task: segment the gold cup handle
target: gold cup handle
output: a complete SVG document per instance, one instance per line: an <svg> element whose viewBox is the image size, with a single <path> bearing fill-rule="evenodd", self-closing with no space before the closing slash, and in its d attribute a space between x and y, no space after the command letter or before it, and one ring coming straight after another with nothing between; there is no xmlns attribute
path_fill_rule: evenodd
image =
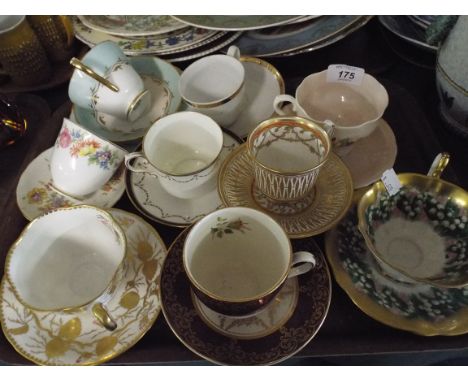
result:
<svg viewBox="0 0 468 382"><path fill-rule="evenodd" d="M92 308L92 312L95 317L102 326L106 329L110 331L116 330L117 326L117 325L115 321L111 318L109 314L104 307L102 303L95 303Z"/></svg>
<svg viewBox="0 0 468 382"><path fill-rule="evenodd" d="M119 92L119 88L103 77L98 74L93 70L89 67L81 62L80 60L75 57L74 57L70 60L70 64L76 68L77 69L83 72L111 90L115 92Z"/></svg>
<svg viewBox="0 0 468 382"><path fill-rule="evenodd" d="M58 19L62 24L64 28L67 38L67 47L69 47L72 45L74 38L74 31L72 22L70 16L60 15L59 14Z"/></svg>
<svg viewBox="0 0 468 382"><path fill-rule="evenodd" d="M435 158L428 172L427 176L433 177L436 178L440 178L441 175L444 170L448 164L450 159L450 154L446 152L442 152L444 153L439 153Z"/></svg>

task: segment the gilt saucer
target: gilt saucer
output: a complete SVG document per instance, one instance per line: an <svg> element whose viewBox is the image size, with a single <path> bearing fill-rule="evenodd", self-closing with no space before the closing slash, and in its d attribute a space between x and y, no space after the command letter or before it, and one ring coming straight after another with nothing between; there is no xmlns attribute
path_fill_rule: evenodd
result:
<svg viewBox="0 0 468 382"><path fill-rule="evenodd" d="M254 184L254 175L253 164L249 157L246 144L243 144L229 155L222 165L218 179L218 192L224 204L229 207L240 206L258 209L268 214L282 226L290 238L298 238L307 237L319 234L328 230L338 223L348 209L352 201L353 189L351 177L347 168L335 154L331 154L327 162L323 165L312 193L302 200L294 203L274 203L257 190Z"/></svg>
<svg viewBox="0 0 468 382"><path fill-rule="evenodd" d="M245 96L244 107L241 114L235 122L226 128L232 131L240 137L244 138L261 122L271 117L274 113L273 102L277 95L284 94L285 90L285 86L283 78L276 68L269 63L256 57L250 57L244 56L240 58L245 70Z"/></svg>
<svg viewBox="0 0 468 382"><path fill-rule="evenodd" d="M123 121L112 116L102 113L96 113L93 111L73 105L73 115L77 122L84 127L102 138L115 142L129 142L143 137L146 132L153 123L165 115L173 113L177 111L181 102L181 98L178 90L179 72L173 65L163 60L153 57L135 57L130 59L130 63L141 76L143 80L145 88L149 90L152 100L150 110L133 123Z"/></svg>
<svg viewBox="0 0 468 382"><path fill-rule="evenodd" d="M199 306L192 296L190 285L182 264L182 254L185 238L189 231L188 229L179 235L170 248L161 273L161 300L163 313L167 322L174 333L185 346L201 357L216 364L235 365L264 365L282 362L300 351L314 338L326 318L331 300L331 277L325 260L318 246L310 239L293 241L294 251L303 250L313 252L317 259L317 265L313 270L301 276L286 286L284 300L267 308L258 315L247 318L230 318L224 322L224 317Z"/></svg>
<svg viewBox="0 0 468 382"><path fill-rule="evenodd" d="M4 277L0 289L0 318L3 332L5 336L18 353L36 364L49 365L90 365L103 363L126 351L138 342L151 327L161 311L159 275L167 251L163 241L155 230L141 218L122 210L113 209L109 211L124 230L128 245L125 276L123 281L117 288L114 295L106 306L119 327L111 333L98 324L89 314L82 311L72 312L39 312L23 306L17 299L8 280Z"/></svg>
<svg viewBox="0 0 468 382"><path fill-rule="evenodd" d="M393 167L397 154L397 145L394 133L386 121L381 118L375 131L367 137L356 142L353 146L352 150L345 156L340 159L345 163L349 170L353 179L354 189L365 187L379 180L384 171Z"/></svg>
<svg viewBox="0 0 468 382"><path fill-rule="evenodd" d="M325 242L327 258L332 267L335 278L354 303L365 313L374 319L388 326L425 336L444 335L459 335L468 333L468 287L444 289L421 283L407 283L389 277L381 272L357 227L357 215L355 206L346 216L339 225L327 234Z"/></svg>
<svg viewBox="0 0 468 382"><path fill-rule="evenodd" d="M124 174L125 166L122 164L111 179L100 189L91 195L82 199L78 199L58 192L52 186L52 179L50 171L50 158L54 148L49 148L36 157L27 167L22 174L19 180L16 191L17 204L21 212L26 219L31 220L42 214L58 208L84 204L93 205L102 208L110 208L120 199L125 190L125 178Z"/></svg>
<svg viewBox="0 0 468 382"><path fill-rule="evenodd" d="M210 192L195 199L180 199L170 194L162 188L156 175L152 175L145 173L136 173L131 171L127 171L126 176L126 184L127 194L130 200L137 210L147 218L162 224L178 227L184 227L193 223L209 213L221 208L223 205L218 195L216 187ZM242 141L231 132L224 131L223 136L224 142L220 156L222 162ZM139 158L135 160L134 165L143 167L150 166L145 160Z"/></svg>

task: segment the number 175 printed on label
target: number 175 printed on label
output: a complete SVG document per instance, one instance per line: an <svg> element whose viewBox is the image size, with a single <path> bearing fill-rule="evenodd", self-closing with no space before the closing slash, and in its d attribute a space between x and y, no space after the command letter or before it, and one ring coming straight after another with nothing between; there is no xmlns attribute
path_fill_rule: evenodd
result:
<svg viewBox="0 0 468 382"><path fill-rule="evenodd" d="M327 82L343 82L350 83L356 85L361 85L364 75L365 71L361 68L347 65L338 64L334 65L329 65L327 72Z"/></svg>

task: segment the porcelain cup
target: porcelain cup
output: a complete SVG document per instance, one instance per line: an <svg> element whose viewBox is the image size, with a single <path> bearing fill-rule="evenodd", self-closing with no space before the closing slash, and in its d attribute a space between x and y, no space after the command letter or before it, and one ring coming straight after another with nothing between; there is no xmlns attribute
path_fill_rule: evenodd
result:
<svg viewBox="0 0 468 382"><path fill-rule="evenodd" d="M109 181L123 161L127 151L93 134L81 126L73 122L66 118L64 118L63 124L54 146L50 162L50 168L53 184L57 190L73 197L80 198L89 195L98 190Z"/></svg>
<svg viewBox="0 0 468 382"><path fill-rule="evenodd" d="M176 197L183 199L190 199L201 195L212 190L216 186L217 174L220 163L219 158L223 145L223 132L217 123L209 117L199 113L188 111L171 114L162 118L153 124L143 139L142 152L129 153L125 158L125 164L129 170L142 173L148 173L158 177L161 185L166 191ZM131 163L134 158L142 158L146 160L146 165L138 167Z"/></svg>
<svg viewBox="0 0 468 382"><path fill-rule="evenodd" d="M244 67L240 61L240 53L237 47L231 46L226 55L221 54L204 57L194 62L185 69L180 78L179 89L182 98L188 106L188 110L195 111L211 117L221 126L229 126L236 120L240 113L245 96L244 86L245 74Z"/></svg>
<svg viewBox="0 0 468 382"><path fill-rule="evenodd" d="M312 121L298 117L280 117L267 120L258 125L248 136L247 143L249 156L253 162L255 185L264 195L276 201L286 202L300 200L310 193L317 179L321 168L327 160L331 149L331 143L327 133Z"/></svg>
<svg viewBox="0 0 468 382"><path fill-rule="evenodd" d="M310 119L321 126L326 126L328 121L333 122L333 149L339 156L344 156L350 152L354 143L358 140L367 137L374 131L388 104L388 94L385 88L371 75L365 73L361 84L327 82L327 70L307 76L296 90L295 98L289 95L280 95L275 98L274 103L275 110L280 116L285 114L280 105L286 102L290 102L295 113L299 116Z"/></svg>
<svg viewBox="0 0 468 382"><path fill-rule="evenodd" d="M96 318L100 324L109 330L115 329L117 325L105 308L105 304L112 296L124 274L124 260L126 252L126 239L123 231L109 213L92 206L81 205L73 207L58 209L34 219L24 230L9 250L6 260L5 274L13 287L14 292L23 305L34 310L50 312L56 311L73 312L79 310L86 310Z"/></svg>
<svg viewBox="0 0 468 382"><path fill-rule="evenodd" d="M193 292L206 306L219 313L234 316L244 316L253 314L268 305L280 290L287 279L310 271L317 264L314 255L308 252L293 252L289 238L280 225L268 215L255 209L240 207L232 207L216 211L206 216L196 223L187 236L183 250L183 264Z"/></svg>
<svg viewBox="0 0 468 382"><path fill-rule="evenodd" d="M140 76L130 64L128 59L116 43L109 41L105 41L93 47L81 60L74 58L69 62L76 68L71 78L68 91L71 101L81 107L92 110L96 113L100 111L107 114L113 115L122 120L135 121L148 110L151 102L151 97Z"/></svg>

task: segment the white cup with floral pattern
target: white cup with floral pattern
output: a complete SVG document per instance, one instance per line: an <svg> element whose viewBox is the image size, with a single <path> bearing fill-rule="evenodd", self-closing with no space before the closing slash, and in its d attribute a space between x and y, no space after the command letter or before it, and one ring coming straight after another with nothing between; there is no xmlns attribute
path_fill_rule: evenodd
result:
<svg viewBox="0 0 468 382"><path fill-rule="evenodd" d="M127 151L120 147L95 135L79 125L64 117L63 124L54 146L50 162L50 168L53 184L56 189L61 192L71 196L80 198L91 194L98 190L108 182L121 164Z"/></svg>
<svg viewBox="0 0 468 382"><path fill-rule="evenodd" d="M190 199L201 195L212 190L216 185L217 176L220 163L219 158L223 145L223 132L217 123L209 117L196 112L186 111L172 114L161 119L154 123L143 139L142 151L128 154L125 158L125 164L128 169L134 172L151 174L158 177L161 185L169 194L182 199ZM140 158L144 159L135 165L131 161Z"/></svg>

